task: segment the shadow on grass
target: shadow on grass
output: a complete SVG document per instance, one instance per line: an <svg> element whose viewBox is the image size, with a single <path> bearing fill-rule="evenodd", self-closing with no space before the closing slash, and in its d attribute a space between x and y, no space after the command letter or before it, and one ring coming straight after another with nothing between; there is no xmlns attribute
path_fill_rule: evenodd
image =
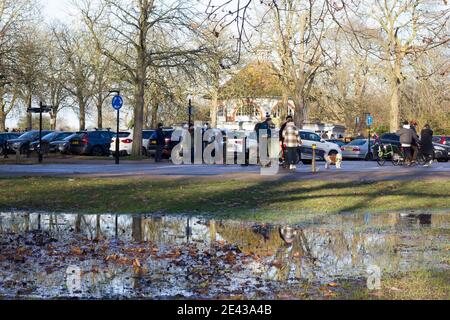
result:
<svg viewBox="0 0 450 320"><path fill-rule="evenodd" d="M433 207L442 209L450 207L447 201L449 194L445 187L426 182L415 184L409 181L375 182L352 183L348 182L300 181L285 180L249 182L233 180L212 181L197 179L176 179L169 181L158 181L130 179L78 179L74 181L62 178L26 178L20 180L0 179L0 185L5 191L0 194L0 208L6 210L16 209L21 210L43 210L61 212L104 213L150 213L154 212L196 214L211 214L226 218L248 219L260 211L273 216L280 213L280 217L305 211L310 212L331 213L359 211L369 208L374 211L394 208L412 209ZM399 197L397 203L386 203L380 204L379 200L387 196Z"/></svg>

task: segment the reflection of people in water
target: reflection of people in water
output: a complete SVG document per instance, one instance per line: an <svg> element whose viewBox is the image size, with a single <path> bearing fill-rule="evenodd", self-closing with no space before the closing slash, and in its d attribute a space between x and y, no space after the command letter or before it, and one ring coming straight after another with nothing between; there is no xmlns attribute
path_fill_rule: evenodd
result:
<svg viewBox="0 0 450 320"><path fill-rule="evenodd" d="M268 271L271 273L275 280L282 281L288 280L293 269L292 267L295 266L295 278L300 279L302 278L302 268L304 263L314 263L315 260L311 253L307 239L302 229L295 229L289 226L284 226L279 229L280 236L284 243L284 245L278 249L271 264L271 269Z"/></svg>
<svg viewBox="0 0 450 320"><path fill-rule="evenodd" d="M430 214L400 214L400 218L399 223L400 225L411 226L418 224L421 226L431 226L432 219L432 215Z"/></svg>

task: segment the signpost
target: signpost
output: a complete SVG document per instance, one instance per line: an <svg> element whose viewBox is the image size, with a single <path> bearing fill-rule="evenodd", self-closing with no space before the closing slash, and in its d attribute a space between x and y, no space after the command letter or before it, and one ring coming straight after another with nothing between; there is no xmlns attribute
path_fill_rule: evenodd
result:
<svg viewBox="0 0 450 320"><path fill-rule="evenodd" d="M112 106L117 112L117 128L116 135L115 156L115 163L118 164L120 163L120 156L119 152L120 146L119 132L120 130L120 110L123 106L123 99L120 95L120 91L112 91L109 93L116 93L112 100Z"/></svg>
<svg viewBox="0 0 450 320"><path fill-rule="evenodd" d="M49 113L51 110L51 106L47 106L40 102L39 108L29 108L28 107L27 112L32 113L39 113L39 138L38 155L38 159L39 163L43 163L42 144L42 133L43 121L42 114L45 113Z"/></svg>

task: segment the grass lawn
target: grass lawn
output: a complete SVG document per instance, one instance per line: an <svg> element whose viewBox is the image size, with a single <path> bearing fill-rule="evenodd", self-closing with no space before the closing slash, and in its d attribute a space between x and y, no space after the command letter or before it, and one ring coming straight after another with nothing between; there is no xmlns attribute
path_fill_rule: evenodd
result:
<svg viewBox="0 0 450 320"><path fill-rule="evenodd" d="M218 180L197 178L193 179L115 178L79 178L75 179L42 177L29 178L0 178L0 210L9 210L13 209L75 213L179 213L203 215L213 215L219 218L226 218L273 222L279 221L288 222L301 221L307 214L349 212L380 212L413 209L425 210L450 209L450 181L446 180L365 182L361 183L320 181L264 181Z"/></svg>
<svg viewBox="0 0 450 320"><path fill-rule="evenodd" d="M363 282L358 287L350 283L342 285L343 289L343 293L337 296L342 299L363 300L371 299L396 300L450 300L450 273L446 271L430 271L421 271L411 272L403 274L383 276L381 280L381 290L369 291Z"/></svg>

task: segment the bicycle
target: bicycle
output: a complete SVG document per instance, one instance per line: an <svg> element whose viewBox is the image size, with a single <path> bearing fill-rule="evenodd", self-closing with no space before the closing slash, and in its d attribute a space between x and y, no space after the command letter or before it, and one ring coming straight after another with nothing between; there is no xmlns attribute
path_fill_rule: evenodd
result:
<svg viewBox="0 0 450 320"><path fill-rule="evenodd" d="M406 157L403 146L399 149L399 153L395 153L392 159L392 162L394 166L398 166L403 165L407 163L406 158ZM424 165L427 161L426 157L423 154L419 148L419 152L417 156L415 161L410 162L409 165Z"/></svg>
<svg viewBox="0 0 450 320"><path fill-rule="evenodd" d="M373 146L374 150L377 146L378 147L378 151L376 160L379 166L384 166L386 162L386 160L393 159L395 154L395 152L394 148L392 144L381 144L378 142Z"/></svg>

